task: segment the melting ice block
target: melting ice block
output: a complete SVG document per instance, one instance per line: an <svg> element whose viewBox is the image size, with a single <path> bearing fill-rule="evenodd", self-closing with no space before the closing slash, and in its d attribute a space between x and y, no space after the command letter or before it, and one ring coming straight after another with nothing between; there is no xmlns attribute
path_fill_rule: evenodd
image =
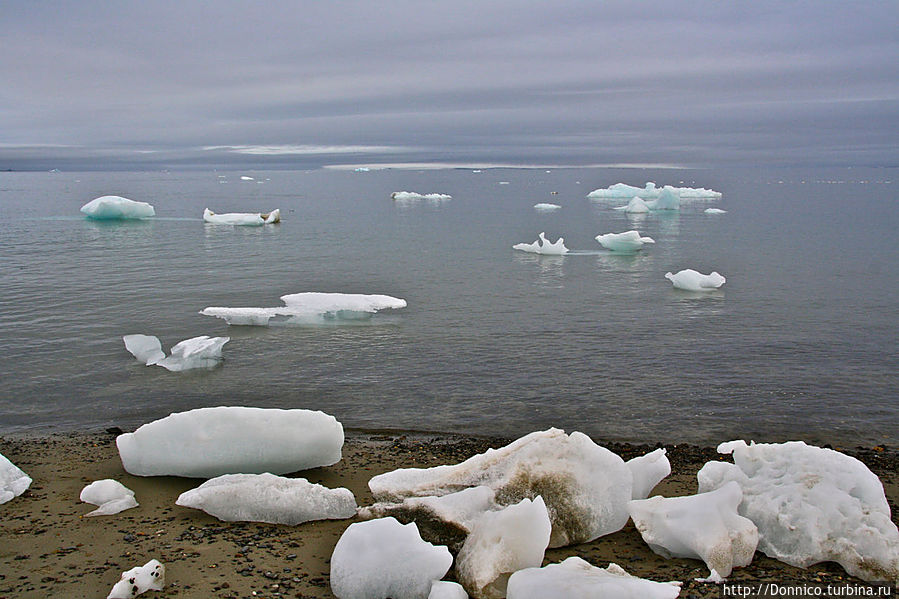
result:
<svg viewBox="0 0 899 599"><path fill-rule="evenodd" d="M513 249L533 253L544 255L564 255L570 251L565 247L563 238L561 237L554 243L550 242L545 236L545 232L541 232L535 242L531 243L521 243L513 245Z"/></svg>
<svg viewBox="0 0 899 599"><path fill-rule="evenodd" d="M673 599L679 596L681 588L681 582L670 582L660 583L632 576L616 564L612 563L605 570L595 567L579 557L570 557L561 563L520 570L512 575L508 582L508 599L544 599L548 598L585 599L613 598L618 599Z"/></svg>
<svg viewBox="0 0 899 599"><path fill-rule="evenodd" d="M574 432L569 435L557 428L529 434L502 448L474 456L457 465L447 465L424 469L410 468L397 470L373 477L368 484L377 501L401 501L407 497L443 496L472 487L485 486L494 491L496 504L500 507L518 503L521 499L543 497L553 526L550 547L586 542L621 529L628 521L627 504L632 494L632 473L619 456L595 443L583 433Z"/></svg>
<svg viewBox="0 0 899 599"><path fill-rule="evenodd" d="M259 474L264 473L284 474L336 463L340 460L344 436L342 425L334 417L319 411L270 409L220 406L180 412L143 425L134 432L118 436L116 442L125 470L132 474L142 476L170 475L187 477L210 478L224 474L245 473Z"/></svg>
<svg viewBox="0 0 899 599"><path fill-rule="evenodd" d="M653 182L647 182L644 188L639 188L622 183L618 183L607 188L596 189L590 192L587 197L591 199L618 199L638 197L645 199L658 198L662 192ZM722 197L721 193L713 190L702 188L664 186L671 187L680 198L687 199L717 199Z"/></svg>
<svg viewBox="0 0 899 599"><path fill-rule="evenodd" d="M0 453L0 504L5 503L25 492L32 482L31 478L4 456Z"/></svg>
<svg viewBox="0 0 899 599"><path fill-rule="evenodd" d="M80 211L90 218L100 220L112 220L141 219L155 216L154 207L148 203L135 201L119 196L101 196L83 205Z"/></svg>
<svg viewBox="0 0 899 599"><path fill-rule="evenodd" d="M645 499L657 484L671 473L671 467L664 448L659 448L645 455L630 460L625 463L633 475L632 499Z"/></svg>
<svg viewBox="0 0 899 599"><path fill-rule="evenodd" d="M440 202L452 199L452 196L445 194L436 193L422 194L414 192L402 191L391 193L391 198L396 201L403 202L425 200L435 202Z"/></svg>
<svg viewBox="0 0 899 599"><path fill-rule="evenodd" d="M539 496L532 501L527 499L498 511L485 514L478 520L457 556L456 573L460 582L471 595L480 599L503 599L506 595L506 586L509 576L520 569L540 566L549 542L552 527L543 499Z"/></svg>
<svg viewBox="0 0 899 599"><path fill-rule="evenodd" d="M452 564L453 559L447 547L433 545L422 540L414 523L403 525L393 518L384 518L365 522L351 524L338 541L331 557L330 583L334 595L340 599L371 599L375 598L410 599L422 599L428 597L433 581L442 579Z"/></svg>
<svg viewBox="0 0 899 599"><path fill-rule="evenodd" d="M292 525L315 520L352 518L356 513L356 503L352 492L344 488L330 489L321 485L311 483L303 478L287 478L265 473L261 474L232 474L220 476L207 481L195 489L182 493L176 501L176 505L199 509L224 521L248 521Z"/></svg>
<svg viewBox="0 0 899 599"><path fill-rule="evenodd" d="M665 273L665 278L671 281L674 287L680 289L690 291L711 291L720 288L726 281L725 277L714 271L707 275L701 273L692 269L685 269L674 274L670 272Z"/></svg>
<svg viewBox="0 0 899 599"><path fill-rule="evenodd" d="M730 574L733 568L749 565L753 558L759 539L758 530L752 521L738 514L737 509L742 499L742 493L738 484L732 481L716 490L692 496L668 498L657 496L650 499L636 500L630 502L628 509L637 529L653 551L665 557L697 558L703 560L711 571L708 581L721 582Z"/></svg>
<svg viewBox="0 0 899 599"><path fill-rule="evenodd" d="M81 501L95 505L100 507L86 514L87 517L105 515L112 515L139 505L135 498L135 493L119 482L111 479L95 481L84 487L80 494Z"/></svg>
<svg viewBox="0 0 899 599"><path fill-rule="evenodd" d="M561 206L556 204L550 203L538 203L533 206L535 210L540 211L553 211L561 209Z"/></svg>
<svg viewBox="0 0 899 599"><path fill-rule="evenodd" d="M644 244L653 244L656 242L650 237L641 237L638 231L633 230L621 233L608 233L594 237L602 246L611 251L626 253L632 253L641 249Z"/></svg>
<svg viewBox="0 0 899 599"><path fill-rule="evenodd" d="M653 210L678 210L680 207L680 197L679 190L670 186L665 186L661 191L656 199L652 200L646 202L647 207Z"/></svg>
<svg viewBox="0 0 899 599"><path fill-rule="evenodd" d="M308 292L281 296L281 300L286 306L270 308L242 307L207 307L199 313L224 319L229 325L269 326L273 321L280 324L307 324L326 321L356 320L367 318L381 310L405 308L407 304L405 300L385 295L378 295Z"/></svg>
<svg viewBox="0 0 899 599"><path fill-rule="evenodd" d="M850 574L869 581L899 582L899 531L892 520L881 481L860 461L836 451L795 442L776 444L747 444L743 441L732 441L718 446L719 453L733 453L734 464L710 461L698 472L699 492L719 489L733 480L741 487L743 496L738 512L754 522L759 532L759 550L771 557L802 568L824 561L839 562Z"/></svg>
<svg viewBox="0 0 899 599"><path fill-rule="evenodd" d="M203 215L203 221L210 224L223 225L248 226L260 226L266 224L280 223L280 210L276 209L268 213L231 213L217 214L206 208Z"/></svg>
<svg viewBox="0 0 899 599"><path fill-rule="evenodd" d="M446 581L434 581L426 599L468 599L468 595L462 586L457 583Z"/></svg>
<svg viewBox="0 0 899 599"><path fill-rule="evenodd" d="M165 583L165 566L153 558L143 566L133 568L123 573L119 582L115 584L106 599L130 599L149 590L163 591Z"/></svg>
<svg viewBox="0 0 899 599"><path fill-rule="evenodd" d="M218 365L222 360L222 347L231 339L227 337L216 337L200 336L182 341L172 347L170 356L166 357L162 350L160 340L154 336L135 334L122 337L126 348L135 358L149 366L156 365L163 367L170 371L181 371L200 368L212 368Z"/></svg>

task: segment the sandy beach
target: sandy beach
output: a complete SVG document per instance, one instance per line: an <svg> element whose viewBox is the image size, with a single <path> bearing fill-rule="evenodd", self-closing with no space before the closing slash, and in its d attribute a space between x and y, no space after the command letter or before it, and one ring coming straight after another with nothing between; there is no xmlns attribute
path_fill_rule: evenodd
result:
<svg viewBox="0 0 899 599"><path fill-rule="evenodd" d="M0 439L0 452L35 480L28 491L0 507L0 599L49 597L89 598L104 597L123 571L157 558L166 566L166 587L162 593L147 592L146 597L333 597L329 584L329 558L342 531L356 519L307 523L295 527L254 523L224 523L200 511L175 506L177 495L200 484L200 480L169 477L140 478L124 472L114 443L115 434L103 432L29 437L17 436ZM510 441L438 434L360 431L348 431L341 463L301 473L310 481L332 487L346 487L354 493L360 506L373 502L366 483L374 475L402 467L424 467L457 462ZM693 581L709 574L702 561L661 558L653 553L630 522L623 530L590 543L546 551L545 565L575 554L602 568L614 561L632 574L658 581L683 580L682 597L720 597L718 585ZM848 576L837 564L820 564L804 571L757 554L751 566L733 571L729 583L862 583ZM712 447L666 446L673 471L653 492L667 497L696 493L696 473L707 460L721 459ZM113 516L83 518L94 506L79 502L79 493L86 484L104 478L115 478L134 491L141 506ZM882 479L895 521L899 499L899 451L878 447L837 448L863 461ZM598 442L627 459L646 453L655 447Z"/></svg>

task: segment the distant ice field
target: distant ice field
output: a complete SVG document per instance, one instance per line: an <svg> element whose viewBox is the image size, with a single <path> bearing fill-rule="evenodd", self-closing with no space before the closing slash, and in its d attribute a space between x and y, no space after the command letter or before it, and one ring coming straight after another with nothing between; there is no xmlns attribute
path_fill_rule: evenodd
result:
<svg viewBox="0 0 899 599"><path fill-rule="evenodd" d="M0 173L0 432L129 428L183 410L220 404L323 410L348 426L516 436L553 426L603 439L711 443L734 438L774 441L788 439L847 445L899 442L899 292L897 169L812 171L584 169L439 170L158 172L148 173ZM408 305L363 319L271 327L234 326L198 313L207 306L275 306L282 295L306 292L381 294L404 299ZM178 373L142 365L123 348L122 336L150 332L166 347L195 336L230 337L220 367ZM679 210L631 214L616 209L631 198L590 200L589 192L621 182L640 188L647 183L720 190L721 199L682 200ZM156 217L138 221L92 221L79 214L80 206L103 195L118 195L154 205ZM220 213L281 211L282 223L263 227L226 227L203 224L204 207ZM728 282L719 290L697 294L674 289L664 274L686 269L723 274ZM619 255L601 248L594 236L631 229L656 240L638 253ZM543 231L552 241L564 236L567 256L545 256L511 250ZM390 194L403 189L452 195L447 202L396 202ZM540 202L562 206L550 212L533 209ZM713 218L703 212L709 207L728 211Z"/></svg>

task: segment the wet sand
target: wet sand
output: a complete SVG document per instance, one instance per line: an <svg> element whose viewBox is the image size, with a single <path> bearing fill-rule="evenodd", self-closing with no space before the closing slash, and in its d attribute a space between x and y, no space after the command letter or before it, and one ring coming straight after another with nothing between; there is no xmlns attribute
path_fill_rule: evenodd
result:
<svg viewBox="0 0 899 599"><path fill-rule="evenodd" d="M166 584L164 592L148 592L144 597L242 598L247 597L331 597L328 560L342 531L357 519L306 523L298 526L222 522L200 511L174 505L177 496L203 481L170 477L137 478L124 472L111 433L81 433L40 437L9 437L0 439L0 452L35 480L28 491L0 507L0 599L49 597L86 598L105 597L123 571L157 558L166 566ZM360 506L373 502L366 483L372 476L401 467L424 467L458 462L491 447L506 445L511 439L485 439L442 434L348 431L341 463L301 473L306 479L329 487L349 487ZM630 522L622 531L585 544L547 551L544 565L575 555L603 568L613 561L634 575L660 581L678 580L684 582L681 597L721 597L718 585L694 581L709 574L703 562L685 559L665 559L653 554ZM820 564L804 571L757 554L751 566L735 570L728 582L748 584L818 582L863 584L849 576L836 564ZM711 447L667 446L673 472L652 493L673 496L696 493L696 473L707 460L721 459ZM141 506L112 516L83 518L94 506L79 502L80 491L87 483L106 478L115 478L134 491ZM899 451L892 448L837 448L864 461L882 480L896 522L899 499ZM627 459L646 453L655 447L598 442Z"/></svg>

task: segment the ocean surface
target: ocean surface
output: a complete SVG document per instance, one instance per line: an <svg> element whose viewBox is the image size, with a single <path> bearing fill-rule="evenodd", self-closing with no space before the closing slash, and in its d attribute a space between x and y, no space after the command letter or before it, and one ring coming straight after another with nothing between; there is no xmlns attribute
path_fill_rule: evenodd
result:
<svg viewBox="0 0 899 599"><path fill-rule="evenodd" d="M838 445L899 443L899 209L899 172L895 169L777 170L451 169L444 170L86 173L0 173L0 433L128 428L191 407L227 405L320 409L336 416L346 426L515 436L553 426L616 441L714 443L735 438L766 440L801 439ZM387 294L407 300L408 307L352 323L297 327L229 327L224 321L198 314L205 306L279 306L281 295L305 291ZM123 334L156 334L166 348L194 335L230 336L221 365L213 370L176 373L140 364L123 348ZM722 191L720 201L685 201L680 211L636 218L612 209L627 201L590 201L589 191L621 182L642 187L646 181ZM157 218L139 222L96 222L83 218L78 208L98 195L120 195L155 205ZM205 206L217 212L282 211L282 224L257 228L204 225L201 216ZM673 289L663 274L685 268L722 273L728 281L721 291L693 294ZM602 252L595 235L636 229L658 242L633 256ZM534 241L541 230L552 240L563 236L572 256L544 257L513 251L512 244ZM403 190L453 195L447 202L393 202L390 193ZM561 210L541 214L532 207L539 202L559 203ZM723 216L703 213L709 206L728 210Z"/></svg>

